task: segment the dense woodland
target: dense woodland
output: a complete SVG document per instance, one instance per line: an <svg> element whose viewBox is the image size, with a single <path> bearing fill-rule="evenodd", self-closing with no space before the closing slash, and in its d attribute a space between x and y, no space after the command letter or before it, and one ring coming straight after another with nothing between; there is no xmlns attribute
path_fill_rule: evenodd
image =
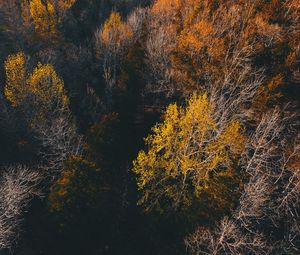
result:
<svg viewBox="0 0 300 255"><path fill-rule="evenodd" d="M0 0L0 254L35 255L112 255L224 255L300 254L300 144L299 125L300 73L300 0L57 0Z"/></svg>

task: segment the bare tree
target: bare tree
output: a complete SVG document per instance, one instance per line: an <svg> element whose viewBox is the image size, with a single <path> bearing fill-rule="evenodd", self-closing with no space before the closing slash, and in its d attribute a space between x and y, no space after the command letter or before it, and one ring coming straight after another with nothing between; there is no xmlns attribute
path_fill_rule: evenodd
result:
<svg viewBox="0 0 300 255"><path fill-rule="evenodd" d="M213 255L226 254L238 255L245 254L256 254L254 255L266 254L267 250L266 244L263 236L258 233L247 233L243 232L239 225L234 220L224 217L215 229L211 230L204 228L199 228L194 234L190 236L185 239L185 243L191 254L198 254L196 255L205 254Z"/></svg>
<svg viewBox="0 0 300 255"><path fill-rule="evenodd" d="M176 90L176 85L172 82L173 70L171 64L171 55L176 45L175 43L176 41L175 37L173 37L177 35L171 30L174 28L166 26L166 27L161 26L157 28L150 30L146 44L146 62L147 64L146 69L147 79L148 83L146 87L146 93L152 93L157 94L162 93L166 93L167 96L173 95Z"/></svg>
<svg viewBox="0 0 300 255"><path fill-rule="evenodd" d="M0 249L11 248L16 241L19 234L22 221L22 217L31 200L35 196L40 195L38 185L42 179L42 177L40 173L25 166L21 165L11 165L1 168L0 189Z"/></svg>
<svg viewBox="0 0 300 255"><path fill-rule="evenodd" d="M244 172L249 175L249 182L245 185L244 192L240 199L240 204L235 213L235 218L243 223L245 228L250 228L253 224L253 220L257 222L267 217L269 213L267 209L271 202L271 196L276 188L273 182L273 176L278 173L280 161L280 153L278 139L282 137L285 126L281 119L281 112L276 110L273 113L263 116L255 131L250 136L246 144L246 146L242 161Z"/></svg>
<svg viewBox="0 0 300 255"><path fill-rule="evenodd" d="M131 28L131 31L132 29L134 39L137 40L140 38L143 32L143 26L148 19L149 13L149 12L148 8L137 7L130 13L127 19L127 22Z"/></svg>
<svg viewBox="0 0 300 255"><path fill-rule="evenodd" d="M27 44L31 37L33 32L33 25L30 16L29 9L29 5L27 1L9 0L0 1L1 16L2 22L6 24L4 31L9 39L13 41L13 43L22 48Z"/></svg>
<svg viewBox="0 0 300 255"><path fill-rule="evenodd" d="M37 138L41 143L40 156L41 154L44 164L44 168L52 174L56 172L61 172L63 167L63 162L71 155L79 155L82 153L83 145L83 140L82 136L78 134L75 121L68 106L68 105L63 104L58 100L50 113L49 111L47 118L44 123L37 123L34 127L37 134Z"/></svg>
<svg viewBox="0 0 300 255"><path fill-rule="evenodd" d="M249 180L245 187L238 206L234 211L230 219L225 217L216 227L212 229L200 228L185 240L187 247L191 254L298 254L299 250L300 229L299 224L300 196L299 167L297 163L299 159L299 140L297 137L297 116L289 113L284 113L278 110L274 111L263 116L255 131L250 135L248 140L241 164L244 172L248 174ZM295 144L287 154L287 146L290 142L290 138L296 134ZM273 233L279 230L282 231L280 235Z"/></svg>

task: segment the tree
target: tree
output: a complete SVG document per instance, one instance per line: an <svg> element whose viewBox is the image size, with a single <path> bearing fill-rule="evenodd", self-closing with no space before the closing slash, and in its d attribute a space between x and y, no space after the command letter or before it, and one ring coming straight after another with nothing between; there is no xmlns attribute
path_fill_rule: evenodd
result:
<svg viewBox="0 0 300 255"><path fill-rule="evenodd" d="M148 12L149 11L145 8L140 7L136 7L129 15L127 20L130 27L132 31L133 35L136 39L140 39L141 34L142 36L144 22L147 20Z"/></svg>
<svg viewBox="0 0 300 255"><path fill-rule="evenodd" d="M203 1L185 0L174 1L156 0L149 10L150 16L147 28L148 32L146 52L147 62L146 76L149 81L146 92L164 95L168 97L181 96L188 97L195 89L201 93L209 92L208 86L214 85L221 86L226 83L239 83L240 72L246 72L247 80L252 80L258 71L264 70L265 79L263 85L257 93L253 106L263 114L272 105L282 103L287 96L297 100L293 95L299 91L295 84L299 79L296 63L299 58L298 41L294 35L296 18L299 13L299 4L294 1L256 1L220 2L207 0Z"/></svg>
<svg viewBox="0 0 300 255"><path fill-rule="evenodd" d="M146 43L146 65L147 69L146 78L147 81L146 92L150 94L158 94L163 93L169 96L173 95L177 92L178 88L173 80L174 71L171 64L171 56L173 51L176 46L176 25L168 25L162 26L155 29L151 29L148 34L148 37ZM155 27L155 24L152 25Z"/></svg>
<svg viewBox="0 0 300 255"><path fill-rule="evenodd" d="M116 12L112 12L109 18L105 22L102 30L100 36L102 40L103 43L108 45L113 43L112 47L113 46L117 52L117 47L118 47L126 40L131 36L131 32L129 27L125 24L122 22L120 14Z"/></svg>
<svg viewBox="0 0 300 255"><path fill-rule="evenodd" d="M4 93L6 97L14 107L23 107L25 113L30 115L29 117L33 120L35 119L41 121L45 118L47 112L51 111L51 106L56 102L63 105L68 105L68 99L64 90L64 82L57 74L53 66L49 64L43 64L39 63L32 73L28 75L26 68L25 54L21 52L14 55L10 55L5 62L6 78L6 82L4 90Z"/></svg>
<svg viewBox="0 0 300 255"><path fill-rule="evenodd" d="M119 160L123 157L122 153L123 140L121 134L121 127L122 123L120 122L119 117L117 113L112 113L102 116L101 121L92 125L87 135L88 144L88 148L89 152L93 159L100 165L106 169L109 169L109 171L113 171L115 165L120 163Z"/></svg>
<svg viewBox="0 0 300 255"><path fill-rule="evenodd" d="M228 121L225 126L218 126L214 119L214 106L210 103L206 94L201 96L195 94L188 100L186 108L178 107L175 103L168 106L164 114L162 123L155 125L152 130L153 134L148 136L145 141L148 147L147 151L140 151L135 161L133 170L137 175L138 188L142 191L142 197L140 203L144 205L147 210L152 208L163 209L170 206L175 209L183 205L189 205L195 197L200 197L202 193L208 190L213 193L215 191L210 189L210 185L220 176L233 176L234 168L234 164L243 150L243 137L241 124L237 120Z"/></svg>
<svg viewBox="0 0 300 255"><path fill-rule="evenodd" d="M33 20L33 21L35 28L36 33L43 37L45 36L48 37L55 37L57 34L57 26L59 22L59 20L53 4L49 1L42 2L41 0L31 0L30 3L30 14Z"/></svg>
<svg viewBox="0 0 300 255"><path fill-rule="evenodd" d="M225 217L216 226L210 227L200 227L185 239L185 243L191 254L298 254L300 231L298 220L299 221L300 200L299 193L299 138L294 136L297 132L297 126L296 115L275 110L264 115L255 130L251 132L247 141L245 152L242 157L242 170L248 173L249 177L239 200L239 206L232 213L231 218ZM291 145L290 141L291 137L296 141Z"/></svg>
<svg viewBox="0 0 300 255"><path fill-rule="evenodd" d="M19 235L20 227L21 227L22 217L30 202L33 197L40 194L39 190L38 185L42 179L42 175L36 171L28 168L28 167L20 165L12 165L1 168L0 191L0 249L12 248Z"/></svg>
<svg viewBox="0 0 300 255"><path fill-rule="evenodd" d="M29 76L27 80L28 91L27 92L29 95L31 101L32 99L34 104L37 108L36 113L36 117L42 120L49 111L55 102L64 105L68 105L69 102L64 90L64 83L62 79L58 76L53 66L49 64L44 64L38 63L37 67L33 71Z"/></svg>
<svg viewBox="0 0 300 255"><path fill-rule="evenodd" d="M26 59L24 52L20 52L14 55L9 55L5 61L4 65L6 77L6 84L4 89L4 93L6 97L10 102L13 106L18 106L24 99L27 92L26 89L26 78L25 61L25 57Z"/></svg>
<svg viewBox="0 0 300 255"><path fill-rule="evenodd" d="M129 25L125 23L123 23L120 14L116 12L112 12L109 18L105 22L103 27L97 30L95 34L96 42L96 49L98 56L102 61L103 65L103 77L106 83L106 87L107 103L109 107L111 106L112 94L113 90L116 88L118 80L118 75L120 72L120 70L122 59L126 53L126 50L129 44L131 38L133 34Z"/></svg>
<svg viewBox="0 0 300 255"><path fill-rule="evenodd" d="M37 67L33 70L31 74L27 74L25 67L25 53L17 53L19 54L9 56L5 63L6 75L6 84L4 92L6 97L14 107L18 108L23 112L30 123L31 127L35 134L37 139L41 144L41 148L39 149L39 153L43 160L44 167L52 173L61 171L63 162L71 154L80 155L82 151L82 137L77 133L75 121L69 108L69 101L64 89L64 82L57 74L53 66L49 64L44 64L38 63Z"/></svg>
<svg viewBox="0 0 300 255"><path fill-rule="evenodd" d="M76 0L60 0L56 1L58 2L59 9L63 11L70 9L74 4L75 4Z"/></svg>
<svg viewBox="0 0 300 255"><path fill-rule="evenodd" d="M71 155L64 161L64 170L56 181L53 185L51 189L51 193L49 195L49 207L50 211L55 212L65 212L65 216L69 218L71 214L80 214L80 209L88 207L95 207L98 202L100 202L95 200L99 194L99 190L109 190L106 186L100 186L104 184L100 182L100 177L99 173L100 169L92 162L85 160L79 156Z"/></svg>
<svg viewBox="0 0 300 255"><path fill-rule="evenodd" d="M225 216L218 225L212 230L207 228L203 228L199 227L194 233L185 239L185 243L189 251L189 254L198 255L211 254L233 254L231 255L248 254L258 255L261 254L268 254L268 248L263 237L258 234L256 234L254 238L250 235L243 233L237 224L232 220Z"/></svg>
<svg viewBox="0 0 300 255"><path fill-rule="evenodd" d="M71 155L64 163L63 170L57 180L53 183L47 200L49 212L49 216L58 237L63 240L63 247L76 253L92 249L95 245L99 249L103 249L111 240L112 235L110 231L118 220L116 216L119 212L115 204L115 199L111 191L112 187L107 182L104 176L105 172L96 165L93 161L87 160L80 156Z"/></svg>
<svg viewBox="0 0 300 255"><path fill-rule="evenodd" d="M170 1L160 0L162 1L155 1L153 5L148 11L145 41L145 77L146 83L145 92L148 94L166 95L167 98L177 93L179 89L174 81L174 70L172 67L172 56L175 50L177 43L177 36L180 25L180 13L183 7L182 0Z"/></svg>
<svg viewBox="0 0 300 255"><path fill-rule="evenodd" d="M63 171L63 167L64 163L71 155L81 157L83 150L83 137L77 131L76 123L74 118L68 106L69 105L65 105L58 101L55 105L51 107L51 112L48 112L46 116L48 117L42 121L36 122L33 127L36 134L36 139L40 142L41 146L39 149L39 154L42 160L42 168L50 174L50 176L57 176Z"/></svg>

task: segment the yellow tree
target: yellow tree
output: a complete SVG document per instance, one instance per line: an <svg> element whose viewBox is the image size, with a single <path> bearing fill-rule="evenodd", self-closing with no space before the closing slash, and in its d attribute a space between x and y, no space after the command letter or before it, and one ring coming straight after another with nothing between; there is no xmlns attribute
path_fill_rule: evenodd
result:
<svg viewBox="0 0 300 255"><path fill-rule="evenodd" d="M112 12L108 20L106 20L103 28L100 35L102 40L104 44L110 44L114 43L114 44L118 45L122 44L125 40L132 36L132 32L129 26L125 23L123 23L120 14L116 12Z"/></svg>
<svg viewBox="0 0 300 255"><path fill-rule="evenodd" d="M34 25L36 33L42 36L52 37L56 35L57 33L57 26L59 22L59 19L56 12L53 3L52 5L50 1L45 1L45 3L44 3L40 0L31 0L29 6L30 10L30 14L33 20Z"/></svg>
<svg viewBox="0 0 300 255"><path fill-rule="evenodd" d="M135 161L133 170L137 175L137 181L138 187L142 192L142 196L140 202L147 210L154 208L159 210L163 210L167 207L177 208L183 205L190 205L193 199L200 198L203 192L209 192L213 196L217 197L219 193L214 187L219 187L214 182L221 176L226 176L230 178L234 176L234 163L243 149L243 141L242 128L239 122L234 120L227 122L226 126L220 127L218 122L214 120L214 108L209 101L206 94L202 95L198 95L194 94L188 101L185 108L172 104L167 109L163 116L163 122L155 125L152 130L153 134L149 135L145 140L148 149L145 151L140 151Z"/></svg>
<svg viewBox="0 0 300 255"><path fill-rule="evenodd" d="M70 8L75 4L76 0L59 0L58 2L58 6L61 11L64 11Z"/></svg>
<svg viewBox="0 0 300 255"><path fill-rule="evenodd" d="M6 75L6 85L4 89L4 93L6 97L11 103L13 106L17 106L21 101L23 101L26 89L26 81L25 58L25 53L21 52L14 55L9 55L6 60L4 64L5 71Z"/></svg>
<svg viewBox="0 0 300 255"><path fill-rule="evenodd" d="M43 64L39 63L32 73L28 74L25 67L25 54L21 52L14 55L9 55L5 62L6 80L4 91L4 93L9 102L15 107L22 105L27 107L30 105L33 109L29 112L34 113L35 117L40 116L44 116L50 109L51 105L55 102L59 103L62 106L68 106L68 99L64 90L64 82L57 74L53 66L49 64Z"/></svg>
<svg viewBox="0 0 300 255"><path fill-rule="evenodd" d="M106 104L111 105L112 101L112 92L116 87L118 80L122 63L123 57L127 52L128 46L133 35L132 31L130 27L127 23L122 22L120 14L116 12L112 12L109 18L105 22L103 27L96 32L96 48L98 56L102 59L103 63L103 76L105 80L106 84L106 94L108 103Z"/></svg>
<svg viewBox="0 0 300 255"><path fill-rule="evenodd" d="M38 63L37 67L33 70L32 74L28 76L27 83L29 91L35 98L37 102L47 106L52 102L54 98L60 100L64 104L68 104L68 99L64 91L64 83L62 79L58 76L53 66L49 64L44 64Z"/></svg>

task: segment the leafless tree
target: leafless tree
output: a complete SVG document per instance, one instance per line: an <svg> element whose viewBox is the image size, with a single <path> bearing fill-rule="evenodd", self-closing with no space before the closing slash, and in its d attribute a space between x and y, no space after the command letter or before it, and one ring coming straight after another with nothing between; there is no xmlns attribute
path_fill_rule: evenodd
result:
<svg viewBox="0 0 300 255"><path fill-rule="evenodd" d="M297 116L289 113L284 113L278 110L274 111L263 116L255 131L250 134L246 146L241 164L244 172L248 174L249 180L245 186L239 202L239 206L235 209L230 218L225 218L213 229L200 228L185 240L187 247L191 254L298 254L299 250L300 229L299 224L300 195L299 190L300 185L299 178L299 167L296 162L299 160L299 138L297 138ZM295 143L291 150L287 152L287 146L290 142L292 136L294 139ZM272 233L280 228L281 234L276 236Z"/></svg>
<svg viewBox="0 0 300 255"><path fill-rule="evenodd" d="M1 176L0 181L0 249L7 249L12 248L13 245L17 240L19 234L22 221L22 217L32 198L40 195L38 185L42 179L42 176L39 172L22 165L9 165L11 166L2 167L0 172Z"/></svg>
<svg viewBox="0 0 300 255"><path fill-rule="evenodd" d="M176 46L175 42L176 42L174 31L172 32L170 27L162 27L154 28L149 32L147 41L146 42L146 54L147 64L146 68L147 78L148 83L146 87L146 93L151 93L158 94L163 92L167 95L173 95L176 89L176 85L172 82L173 70L171 67L171 54Z"/></svg>
<svg viewBox="0 0 300 255"><path fill-rule="evenodd" d="M37 138L41 143L40 155L42 156L44 164L44 168L52 174L56 172L61 172L63 166L63 162L71 155L79 155L82 153L83 145L83 140L82 136L78 134L75 121L68 106L63 104L58 101L50 113L49 111L46 122L41 123L37 123L34 127L37 134Z"/></svg>
<svg viewBox="0 0 300 255"><path fill-rule="evenodd" d="M136 40L138 40L141 36L143 32L143 26L148 19L149 13L149 12L148 8L137 7L130 13L127 19L127 22L131 28L131 29L133 33L133 38Z"/></svg>
<svg viewBox="0 0 300 255"><path fill-rule="evenodd" d="M255 131L250 136L246 146L245 152L243 156L243 168L245 173L249 175L249 181L245 186L244 191L240 199L240 204L235 213L235 218L241 222L246 229L250 230L252 225L256 226L253 221L256 223L267 218L271 217L270 206L273 200L273 195L276 191L275 178L281 173L281 157L283 149L280 142L286 139L285 134L287 126L290 125L293 120L292 116L284 117L282 113L278 110L275 110L271 113L263 116Z"/></svg>
<svg viewBox="0 0 300 255"><path fill-rule="evenodd" d="M17 45L21 48L23 48L32 34L33 30L33 26L32 22L30 18L29 7L28 3L26 1L10 0L0 1L0 6L1 22L6 24L4 31L11 40Z"/></svg>
<svg viewBox="0 0 300 255"><path fill-rule="evenodd" d="M86 95L83 97L81 105L82 109L83 109L87 116L89 116L92 122L95 123L100 119L102 114L103 114L103 109L105 109L104 103L100 98L92 87L87 84L86 87Z"/></svg>
<svg viewBox="0 0 300 255"><path fill-rule="evenodd" d="M258 88L261 86L264 79L264 75L262 70L253 70L250 65L245 65L244 69L230 77L232 74L219 81L213 82L208 86L206 91L209 95L210 100L215 107L215 112L214 117L221 126L226 127L226 122L232 119L238 119L242 122L249 119L249 106L253 100L256 94Z"/></svg>
<svg viewBox="0 0 300 255"><path fill-rule="evenodd" d="M258 233L247 233L243 232L239 225L234 221L225 216L216 228L212 230L205 228L199 228L194 234L190 236L185 239L185 243L191 254L198 254L196 255L205 254L213 255L228 254L236 255L247 254L256 254L254 255L266 254L267 249L265 241L262 235Z"/></svg>

